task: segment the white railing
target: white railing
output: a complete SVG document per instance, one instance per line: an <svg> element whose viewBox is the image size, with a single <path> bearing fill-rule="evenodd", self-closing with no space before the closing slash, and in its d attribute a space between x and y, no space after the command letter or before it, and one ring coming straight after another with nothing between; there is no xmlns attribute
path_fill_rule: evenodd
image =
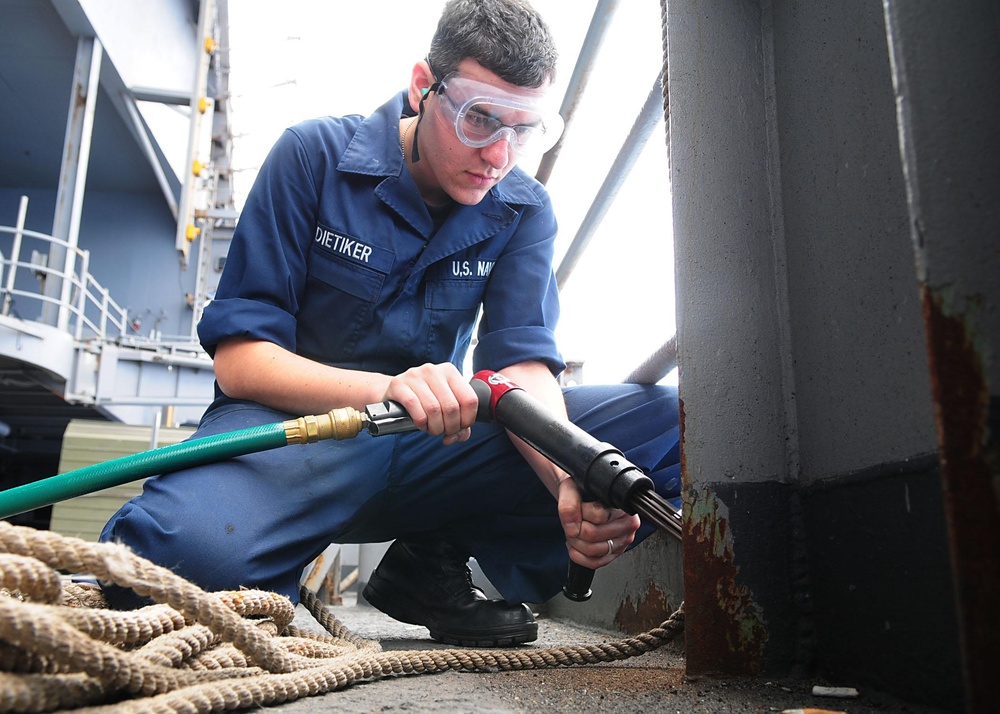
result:
<svg viewBox="0 0 1000 714"><path fill-rule="evenodd" d="M90 252L53 236L24 228L28 199L22 195L16 226L0 226L0 315L25 320L50 323L54 326L64 325L78 343L102 342L165 353L167 357L182 360L193 357L204 358L204 349L189 335L177 336L160 334L157 330L146 336L133 330L128 311L117 303L89 271ZM69 272L47 264L52 246L58 246L76 258L68 263L76 267ZM68 281L69 290L45 290L48 281ZM30 314L26 304L37 307ZM46 319L48 311L53 316Z"/></svg>
<svg viewBox="0 0 1000 714"><path fill-rule="evenodd" d="M72 317L65 323L76 340L118 341L126 336L128 325L127 311L115 302L109 294L89 272L90 252L50 235L25 229L24 225L27 208L27 197L22 197L16 227L0 226L0 315L31 319L23 308L24 301L37 304L44 315L47 304L60 315L65 311ZM71 251L77 259L71 262L80 268L69 273L47 264L51 246L60 246L68 255ZM46 293L45 286L50 280L67 281L71 289L51 292L69 296L68 300ZM26 238L39 248L26 245Z"/></svg>
<svg viewBox="0 0 1000 714"><path fill-rule="evenodd" d="M30 363L43 364L66 381L60 392L67 403L99 405L113 418L130 423L147 423L150 414L169 407L171 420L195 420L214 395L212 361L192 335L167 336L154 329L147 335L138 333L138 326L89 271L91 253L50 235L24 229L28 198L22 198L16 227L0 226L0 345L5 349L17 342L17 358ZM20 332L43 338L47 333L37 328L44 325L71 338L72 345L58 339L51 349L37 340L28 340L29 348L21 352ZM47 264L51 261L66 265L62 269ZM11 340L8 328L17 334L17 340Z"/></svg>

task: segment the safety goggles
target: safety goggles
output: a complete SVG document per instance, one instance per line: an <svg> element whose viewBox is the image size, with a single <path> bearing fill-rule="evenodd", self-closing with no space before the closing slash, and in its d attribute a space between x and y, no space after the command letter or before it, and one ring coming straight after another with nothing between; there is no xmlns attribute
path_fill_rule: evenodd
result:
<svg viewBox="0 0 1000 714"><path fill-rule="evenodd" d="M458 138L469 147L480 148L504 138L519 154L542 153L556 144L564 128L563 118L556 112L544 109L533 97L509 93L492 85L467 78L453 72L437 83L436 92L441 100L438 105L447 121L453 123Z"/></svg>

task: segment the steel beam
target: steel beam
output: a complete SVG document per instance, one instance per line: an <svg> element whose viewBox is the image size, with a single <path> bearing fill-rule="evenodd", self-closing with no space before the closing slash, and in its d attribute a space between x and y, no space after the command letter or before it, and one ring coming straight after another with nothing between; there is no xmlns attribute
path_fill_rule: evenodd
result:
<svg viewBox="0 0 1000 714"><path fill-rule="evenodd" d="M142 117L134 98L124 91L120 95L120 100L128 120L129 126L137 140L143 153L146 157L159 185L169 209L176 220L179 214L179 207L163 165L160 162L145 122Z"/></svg>
<svg viewBox="0 0 1000 714"><path fill-rule="evenodd" d="M46 302L42 312L42 322L66 330L69 319L68 303L72 286L71 280L75 262L74 250L78 244L80 223L90 154L93 125L98 96L98 88L103 52L102 43L96 37L80 37L78 43L56 202L52 233L53 237L66 241L69 247L53 244L50 249L48 266L62 273L62 277L51 273L47 276L44 295L60 300L58 307Z"/></svg>
<svg viewBox="0 0 1000 714"><path fill-rule="evenodd" d="M596 7L560 108L560 113L564 121L564 131L555 145L543 156L536 173L536 179L544 184L548 181L557 159L575 113L579 100L583 93L608 28L616 10L619 0L599 0Z"/></svg>
<svg viewBox="0 0 1000 714"><path fill-rule="evenodd" d="M643 106L617 156L560 264L556 272L558 286L562 289L576 265L645 147L654 130L663 120L663 96L661 80L658 75Z"/></svg>

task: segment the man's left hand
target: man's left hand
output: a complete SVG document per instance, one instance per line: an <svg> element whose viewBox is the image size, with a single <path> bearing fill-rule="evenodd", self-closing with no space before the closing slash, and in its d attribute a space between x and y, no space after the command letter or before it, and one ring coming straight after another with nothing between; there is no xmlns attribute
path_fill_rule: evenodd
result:
<svg viewBox="0 0 1000 714"><path fill-rule="evenodd" d="M558 493L558 513L566 535L569 554L572 561L592 569L606 565L622 554L633 541L640 524L639 517L615 508L610 508L599 502L583 502L579 490L572 477L560 481Z"/></svg>

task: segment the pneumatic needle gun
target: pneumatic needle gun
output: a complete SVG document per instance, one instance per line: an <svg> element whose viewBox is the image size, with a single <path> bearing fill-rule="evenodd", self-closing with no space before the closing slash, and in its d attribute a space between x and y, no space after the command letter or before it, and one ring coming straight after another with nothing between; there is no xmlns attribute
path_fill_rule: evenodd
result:
<svg viewBox="0 0 1000 714"><path fill-rule="evenodd" d="M540 402L501 374L482 370L470 382L479 399L478 422L496 422L570 474L585 494L609 506L639 515L677 538L681 532L681 514L671 503L655 492L652 480L627 460L622 452L609 444L598 440L566 419L557 417ZM404 409L393 401L366 406L362 421L365 429L374 436L412 431L416 428ZM570 600L583 601L589 599L594 571L571 561L564 593Z"/></svg>

